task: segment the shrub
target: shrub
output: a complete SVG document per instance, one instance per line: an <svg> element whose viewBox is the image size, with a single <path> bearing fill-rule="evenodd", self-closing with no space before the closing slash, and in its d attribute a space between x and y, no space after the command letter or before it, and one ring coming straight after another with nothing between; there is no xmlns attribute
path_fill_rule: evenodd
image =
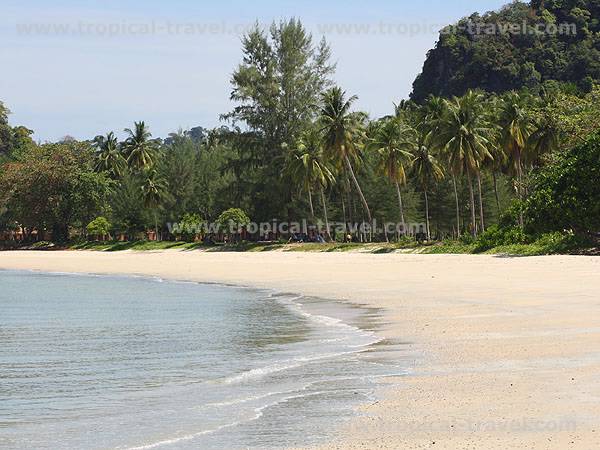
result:
<svg viewBox="0 0 600 450"><path fill-rule="evenodd" d="M589 234L600 230L600 133L596 133L583 144L559 156L556 162L545 168L536 176L534 193L525 204L525 214L527 230L534 233L572 230L579 234Z"/></svg>
<svg viewBox="0 0 600 450"><path fill-rule="evenodd" d="M250 223L250 219L246 213L242 210L238 208L231 208L226 211L223 211L217 220L217 222L221 228L225 231L238 231Z"/></svg>
<svg viewBox="0 0 600 450"><path fill-rule="evenodd" d="M400 247L405 246L412 246L416 244L416 240L411 236L403 235L398 238L397 243Z"/></svg>
<svg viewBox="0 0 600 450"><path fill-rule="evenodd" d="M219 225L224 232L231 233L235 233L241 231L242 228L246 226L250 223L250 219L244 211L238 208L232 208L225 211L218 217L217 221Z"/></svg>
<svg viewBox="0 0 600 450"><path fill-rule="evenodd" d="M192 213L184 214L179 223L177 229L172 232L179 239L181 239L187 242L193 242L197 236L202 233L202 227L203 221L199 214Z"/></svg>
<svg viewBox="0 0 600 450"><path fill-rule="evenodd" d="M483 252L499 246L518 244L525 244L531 241L531 238L526 235L520 227L513 226L509 227L501 227L497 225L494 225L490 227L476 239L475 244L476 244L475 251L479 252Z"/></svg>
<svg viewBox="0 0 600 450"><path fill-rule="evenodd" d="M465 245L470 245L474 243L475 242L475 238L470 234L468 233L464 233L466 234L462 234L459 239L459 242Z"/></svg>
<svg viewBox="0 0 600 450"><path fill-rule="evenodd" d="M109 221L104 217L100 216L88 224L86 228L88 235L93 236L97 238L104 239L104 237L110 234L111 225Z"/></svg>
<svg viewBox="0 0 600 450"><path fill-rule="evenodd" d="M595 243L592 239L583 236L577 235L572 232L553 232L541 235L535 242L535 246L539 247L542 253L548 254L559 253L567 253L582 249L594 247Z"/></svg>

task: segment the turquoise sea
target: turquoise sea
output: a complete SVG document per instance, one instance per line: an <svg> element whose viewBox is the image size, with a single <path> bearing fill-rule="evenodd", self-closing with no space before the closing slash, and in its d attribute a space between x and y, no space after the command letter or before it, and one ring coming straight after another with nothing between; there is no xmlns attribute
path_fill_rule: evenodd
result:
<svg viewBox="0 0 600 450"><path fill-rule="evenodd" d="M317 443L334 436L341 423L356 414L356 406L372 400L376 383L380 378L404 373L393 345L384 343L376 332L381 320L379 311L335 302L252 289L143 278L0 271L0 449L193 449L282 448Z"/></svg>

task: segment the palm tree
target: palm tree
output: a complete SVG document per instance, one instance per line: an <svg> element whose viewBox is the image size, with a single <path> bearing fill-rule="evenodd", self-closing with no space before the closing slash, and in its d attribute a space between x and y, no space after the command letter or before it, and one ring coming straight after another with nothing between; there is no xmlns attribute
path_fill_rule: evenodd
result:
<svg viewBox="0 0 600 450"><path fill-rule="evenodd" d="M480 175L482 166L486 160L494 160L490 150L494 130L492 125L488 122L484 112L484 99L482 94L474 91L470 91L462 97L455 97L451 100L446 102L446 112L441 119L435 133L431 135L436 147L440 148L448 162L449 170L455 177L466 173L469 187L472 233L476 234L476 222L475 201L473 189L473 176L477 180L479 191L479 199L480 219L483 230L485 227Z"/></svg>
<svg viewBox="0 0 600 450"><path fill-rule="evenodd" d="M513 169L516 173L517 177L516 190L520 200L524 200L523 185L523 169L525 154L529 140L534 130L534 124L528 110L530 102L528 96L512 91L504 96L500 105L499 118L499 123L501 127L501 134L500 141L506 154L510 159ZM520 226L523 227L524 221L523 214L521 211L519 219Z"/></svg>
<svg viewBox="0 0 600 450"><path fill-rule="evenodd" d="M498 214L501 214L501 209L499 193L498 186L498 174L504 172L506 169L507 159L506 155L500 145L498 143L496 138L493 144L490 149L491 154L493 159L487 159L485 164L487 168L491 171L493 179L493 185L496 204Z"/></svg>
<svg viewBox="0 0 600 450"><path fill-rule="evenodd" d="M144 205L146 208L151 209L153 214L155 225L156 239L159 240L158 217L158 208L165 196L168 185L162 178L158 177L156 170L151 170L146 173L141 187Z"/></svg>
<svg viewBox="0 0 600 450"><path fill-rule="evenodd" d="M309 131L305 132L301 138L297 149L292 154L287 166L287 171L293 179L301 184L308 194L310 208L313 221L315 216L312 198L312 189L317 188L320 194L323 210L327 236L330 240L331 238L324 190L335 183L335 177L331 169L325 161L323 156L322 145L322 136L316 128L311 128Z"/></svg>
<svg viewBox="0 0 600 450"><path fill-rule="evenodd" d="M157 146L156 141L151 139L152 135L143 121L139 122L135 122L134 130L127 128L124 131L129 135L124 144L124 149L126 153L127 161L130 168L135 171L140 171L150 169L154 164L156 156Z"/></svg>
<svg viewBox="0 0 600 450"><path fill-rule="evenodd" d="M358 136L361 126L360 122L363 116L350 112L352 105L359 97L353 96L347 99L345 91L338 87L334 87L322 94L322 104L320 114L320 119L322 126L321 131L324 137L324 147L334 160L342 162L351 178L367 214L369 222L373 222L369 206L353 170L351 159L357 159L359 151L357 145Z"/></svg>
<svg viewBox="0 0 600 450"><path fill-rule="evenodd" d="M299 149L295 149L288 154L286 163L282 176L291 178L292 182L300 186L307 194L311 217L314 220L315 215L312 197L313 182L309 159L311 155L309 153L305 153Z"/></svg>
<svg viewBox="0 0 600 450"><path fill-rule="evenodd" d="M507 165L508 161L501 144L501 137L500 128L498 124L498 119L500 106L500 102L497 96L491 95L485 104L488 111L488 122L493 129L493 133L489 140L490 145L488 149L492 157L484 159L483 167L487 169L491 172L493 180L493 186L497 212L498 216L502 213L501 209L498 185L498 174L506 172Z"/></svg>
<svg viewBox="0 0 600 450"><path fill-rule="evenodd" d="M95 166L94 169L98 172L108 172L115 178L121 177L127 164L120 151L118 141L113 132L109 132L106 136L97 136L94 140L94 145L97 149Z"/></svg>
<svg viewBox="0 0 600 450"><path fill-rule="evenodd" d="M448 104L445 99L436 96L430 95L420 111L420 121L417 126L422 132L427 134L435 146L435 141L438 137L440 128L446 115L449 114L448 108ZM457 173L451 169L450 172L452 180L455 202L456 224L456 233L459 238L461 234L461 226L460 205L457 186Z"/></svg>
<svg viewBox="0 0 600 450"><path fill-rule="evenodd" d="M412 173L424 193L425 205L426 227L427 241L431 236L430 229L428 190L432 182L434 183L442 179L444 174L441 166L435 157L430 152L426 144L425 136L421 136L419 144L412 161Z"/></svg>
<svg viewBox="0 0 600 450"><path fill-rule="evenodd" d="M394 117L399 118L403 118L409 115L417 109L417 105L411 100L407 100L403 99L397 104L393 102L394 110Z"/></svg>
<svg viewBox="0 0 600 450"><path fill-rule="evenodd" d="M427 133L432 134L436 132L440 125L443 118L447 113L447 104L445 99L432 95L430 95L419 111L421 116L420 129Z"/></svg>
<svg viewBox="0 0 600 450"><path fill-rule="evenodd" d="M545 154L550 153L558 149L560 144L560 139L559 126L556 122L555 117L542 111L533 119L534 127L532 132L529 137L527 144L526 160L526 164L531 165L535 163Z"/></svg>
<svg viewBox="0 0 600 450"><path fill-rule="evenodd" d="M375 129L374 134L368 147L377 152L379 156L379 170L395 185L397 193L401 222L404 226L406 224L401 190L401 186L406 185L406 169L413 157L413 153L417 147L416 134L415 130L394 118L385 120Z"/></svg>

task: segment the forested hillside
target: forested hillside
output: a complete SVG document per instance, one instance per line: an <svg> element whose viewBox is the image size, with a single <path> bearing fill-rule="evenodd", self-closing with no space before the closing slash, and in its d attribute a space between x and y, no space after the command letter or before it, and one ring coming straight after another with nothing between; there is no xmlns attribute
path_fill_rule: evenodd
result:
<svg viewBox="0 0 600 450"><path fill-rule="evenodd" d="M535 89L545 81L552 80L572 83L585 93L590 90L594 80L600 80L600 0L535 0L530 3L514 2L495 12L490 12L483 15L474 14L443 30L436 47L428 53L422 72L414 82L413 100L421 102L430 94L440 96L463 95L468 89L479 88L496 93L527 87Z"/></svg>

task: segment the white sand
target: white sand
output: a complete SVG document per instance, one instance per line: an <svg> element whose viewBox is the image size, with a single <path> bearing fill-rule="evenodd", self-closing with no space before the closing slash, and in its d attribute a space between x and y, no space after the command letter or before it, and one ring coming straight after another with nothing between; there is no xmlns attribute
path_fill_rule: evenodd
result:
<svg viewBox="0 0 600 450"><path fill-rule="evenodd" d="M562 257L509 258L485 256L330 253L206 253L197 251L133 252L72 252L0 252L0 268L51 271L138 274L185 280L221 282L268 288L351 301L386 308L390 317L383 334L407 342L407 352L415 355L411 374L382 387L380 401L362 408L366 413L341 430L339 439L324 448L387 448L391 449L418 448L484 449L526 448L537 449L600 449L600 258Z"/></svg>

